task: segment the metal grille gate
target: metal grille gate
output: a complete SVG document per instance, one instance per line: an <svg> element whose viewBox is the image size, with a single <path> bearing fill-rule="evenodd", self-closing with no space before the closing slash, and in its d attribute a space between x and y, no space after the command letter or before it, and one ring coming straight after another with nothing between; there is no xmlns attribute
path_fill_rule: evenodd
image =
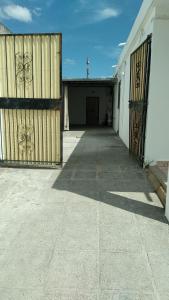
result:
<svg viewBox="0 0 169 300"><path fill-rule="evenodd" d="M151 34L145 41L136 51L132 53L131 58L130 81L130 88L129 111L129 145L130 153L134 155L143 167L144 159L145 134L146 128L147 106L148 99L149 81L150 70L151 54Z"/></svg>
<svg viewBox="0 0 169 300"><path fill-rule="evenodd" d="M52 166L61 162L62 158L62 153L61 112L62 108L61 93L61 34L29 34L25 35L4 35L0 36L0 113L0 158L1 164L18 165L43 165Z"/></svg>

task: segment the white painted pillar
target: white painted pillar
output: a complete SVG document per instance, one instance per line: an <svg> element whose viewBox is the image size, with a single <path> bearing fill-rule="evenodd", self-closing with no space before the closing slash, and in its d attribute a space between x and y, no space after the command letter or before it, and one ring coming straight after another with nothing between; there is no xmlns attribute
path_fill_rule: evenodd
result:
<svg viewBox="0 0 169 300"><path fill-rule="evenodd" d="M64 86L64 130L69 130L69 110L68 103L69 105L68 100L68 86Z"/></svg>
<svg viewBox="0 0 169 300"><path fill-rule="evenodd" d="M166 217L168 220L169 222L169 167L168 170L168 182L167 191L166 204L165 213Z"/></svg>
<svg viewBox="0 0 169 300"><path fill-rule="evenodd" d="M3 131L2 124L2 111L0 108L0 160L4 159L3 158L2 147L2 129Z"/></svg>
<svg viewBox="0 0 169 300"><path fill-rule="evenodd" d="M146 130L145 153L145 162L168 161L169 159L169 139L166 135L169 124L169 86L168 82L169 74L169 40L168 35L169 31L169 4L168 9L164 11L164 17L159 15L154 20L154 27L152 39L152 47L151 70L150 78L149 95L148 105L147 122ZM165 11L168 16L165 16Z"/></svg>

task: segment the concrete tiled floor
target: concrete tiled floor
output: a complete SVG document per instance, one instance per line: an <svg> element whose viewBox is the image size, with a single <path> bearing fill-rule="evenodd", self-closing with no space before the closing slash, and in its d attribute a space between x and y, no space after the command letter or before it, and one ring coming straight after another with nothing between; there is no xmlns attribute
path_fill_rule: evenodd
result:
<svg viewBox="0 0 169 300"><path fill-rule="evenodd" d="M114 136L112 131L108 129L93 129L85 131L81 130L64 133L64 169L51 170L35 169L0 169L0 300L169 300L169 225L164 217L164 210L148 182L145 173L129 155L127 150L118 137Z"/></svg>

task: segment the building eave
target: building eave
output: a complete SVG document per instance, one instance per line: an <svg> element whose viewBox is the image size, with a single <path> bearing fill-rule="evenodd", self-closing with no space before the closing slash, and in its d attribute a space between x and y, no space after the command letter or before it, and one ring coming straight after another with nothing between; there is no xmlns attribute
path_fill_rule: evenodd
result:
<svg viewBox="0 0 169 300"><path fill-rule="evenodd" d="M75 78L63 79L62 81L64 85L69 85L73 86L77 85L82 86L89 86L93 85L102 86L113 86L116 81L116 79L112 77L113 78L104 78L106 79L98 78L87 79L85 78Z"/></svg>

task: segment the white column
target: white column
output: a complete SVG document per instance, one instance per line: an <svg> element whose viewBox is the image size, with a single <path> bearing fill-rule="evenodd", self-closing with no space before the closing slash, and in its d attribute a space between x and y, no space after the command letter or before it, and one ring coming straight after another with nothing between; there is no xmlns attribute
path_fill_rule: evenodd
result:
<svg viewBox="0 0 169 300"><path fill-rule="evenodd" d="M169 32L169 5L167 11L166 9L166 14L168 14L168 17L165 17L165 10L164 13L164 17L159 17L157 16L154 20L154 27L152 39L152 49L151 70L149 92L148 108L147 121L146 131L145 154L145 161L149 162L164 161L169 161L169 139L166 135L169 124L169 86L168 82L169 74L169 38L167 38Z"/></svg>
<svg viewBox="0 0 169 300"><path fill-rule="evenodd" d="M3 158L2 147L2 129L3 131L2 124L2 111L0 108L0 160L4 159Z"/></svg>
<svg viewBox="0 0 169 300"><path fill-rule="evenodd" d="M64 130L69 130L69 115L68 100L68 86L64 86Z"/></svg>
<svg viewBox="0 0 169 300"><path fill-rule="evenodd" d="M166 217L168 220L169 222L169 167L168 169L168 180L167 193L166 202L166 206L165 213Z"/></svg>

